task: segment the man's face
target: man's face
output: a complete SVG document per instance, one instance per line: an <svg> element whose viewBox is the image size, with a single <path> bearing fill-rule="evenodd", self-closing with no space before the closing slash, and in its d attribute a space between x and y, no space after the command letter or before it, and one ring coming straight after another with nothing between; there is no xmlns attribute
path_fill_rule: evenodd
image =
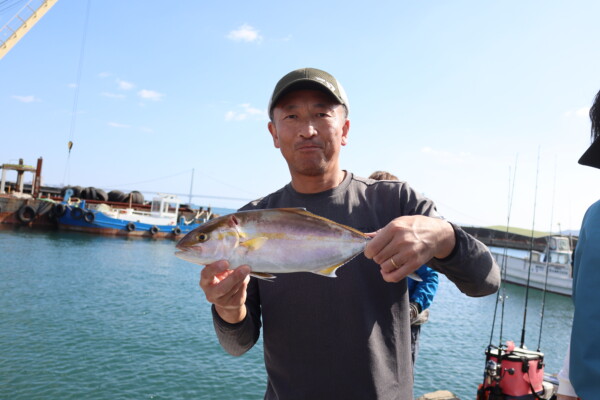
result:
<svg viewBox="0 0 600 400"><path fill-rule="evenodd" d="M277 103L273 111L273 121L269 123L269 130L273 138L275 147L280 149L289 166L291 173L310 176L324 175L339 169L338 161L341 147L346 144L350 123L347 118L344 106L337 104L329 95L317 90L297 90L284 95Z"/></svg>

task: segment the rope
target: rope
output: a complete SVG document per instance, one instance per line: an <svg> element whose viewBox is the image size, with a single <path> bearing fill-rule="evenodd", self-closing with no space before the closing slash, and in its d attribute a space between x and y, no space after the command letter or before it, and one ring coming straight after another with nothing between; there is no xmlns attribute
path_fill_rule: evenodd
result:
<svg viewBox="0 0 600 400"><path fill-rule="evenodd" d="M83 69L83 64L89 20L91 1L88 0L84 22L84 28L80 51L77 73L74 100L73 104L69 136L68 153L63 182L68 183L68 179L64 179L68 176L70 160L70 156L75 132L78 105L81 80Z"/></svg>

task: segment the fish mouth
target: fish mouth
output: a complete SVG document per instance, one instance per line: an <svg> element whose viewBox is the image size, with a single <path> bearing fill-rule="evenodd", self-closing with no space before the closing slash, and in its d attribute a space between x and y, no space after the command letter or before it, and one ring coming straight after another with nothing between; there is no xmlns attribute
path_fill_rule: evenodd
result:
<svg viewBox="0 0 600 400"><path fill-rule="evenodd" d="M190 252L186 249L182 249L184 250L177 251L173 254L179 258L183 260L198 264L198 260L194 257L193 253Z"/></svg>
<svg viewBox="0 0 600 400"><path fill-rule="evenodd" d="M174 254L178 257L183 258L186 254L187 256L187 250L183 249L180 250L175 252Z"/></svg>

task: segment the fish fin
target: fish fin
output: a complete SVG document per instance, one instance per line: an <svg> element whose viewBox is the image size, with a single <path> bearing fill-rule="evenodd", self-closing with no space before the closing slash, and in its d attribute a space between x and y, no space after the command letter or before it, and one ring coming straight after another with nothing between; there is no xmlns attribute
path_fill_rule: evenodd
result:
<svg viewBox="0 0 600 400"><path fill-rule="evenodd" d="M411 272L407 277L412 279L418 282L422 282L424 280L415 272Z"/></svg>
<svg viewBox="0 0 600 400"><path fill-rule="evenodd" d="M275 280L276 276L268 273L255 272L251 272L250 275L258 279L260 279L265 280L271 282L274 278Z"/></svg>
<svg viewBox="0 0 600 400"><path fill-rule="evenodd" d="M310 212L304 208L281 208L278 210L282 211L295 213L306 216L322 220L323 221L343 227L353 232L366 238L371 239L362 232L352 227L338 223L329 219Z"/></svg>
<svg viewBox="0 0 600 400"><path fill-rule="evenodd" d="M338 276L334 272L340 267L346 263L347 262L342 262L344 263L337 264L333 266L324 269L316 272L315 273L320 275L334 278Z"/></svg>
<svg viewBox="0 0 600 400"><path fill-rule="evenodd" d="M240 246L248 248L250 250L257 250L261 248L268 240L268 238L266 237L257 237L252 239L245 241L239 243Z"/></svg>

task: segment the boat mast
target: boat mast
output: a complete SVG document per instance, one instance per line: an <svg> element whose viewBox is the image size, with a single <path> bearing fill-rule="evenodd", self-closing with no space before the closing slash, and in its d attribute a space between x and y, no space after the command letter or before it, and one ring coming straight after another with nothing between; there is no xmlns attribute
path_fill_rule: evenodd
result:
<svg viewBox="0 0 600 400"><path fill-rule="evenodd" d="M192 168L191 182L190 187L189 197L189 201L188 203L191 208L192 200L193 187L194 177L194 168Z"/></svg>

